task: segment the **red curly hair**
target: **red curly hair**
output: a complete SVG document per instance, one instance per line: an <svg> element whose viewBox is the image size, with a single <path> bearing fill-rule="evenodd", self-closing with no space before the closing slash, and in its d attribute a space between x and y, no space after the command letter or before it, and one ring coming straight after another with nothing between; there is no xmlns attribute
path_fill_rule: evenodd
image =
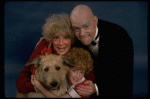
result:
<svg viewBox="0 0 150 99"><path fill-rule="evenodd" d="M83 49L83 48L74 47L72 48L65 54L63 55L65 56L73 60L74 60L75 64L77 65L76 68L84 71L85 69L85 73L88 74L93 68L93 60L89 52Z"/></svg>

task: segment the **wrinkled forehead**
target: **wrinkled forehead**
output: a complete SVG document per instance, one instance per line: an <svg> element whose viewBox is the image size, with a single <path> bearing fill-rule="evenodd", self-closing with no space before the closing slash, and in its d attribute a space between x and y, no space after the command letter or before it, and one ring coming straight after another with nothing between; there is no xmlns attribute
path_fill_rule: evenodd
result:
<svg viewBox="0 0 150 99"><path fill-rule="evenodd" d="M72 27L76 27L85 25L86 24L91 22L91 18L89 16L83 15L85 16L77 17L72 17L71 19Z"/></svg>
<svg viewBox="0 0 150 99"><path fill-rule="evenodd" d="M47 55L42 57L40 63L44 65L51 66L55 65L56 64L60 65L59 64L61 65L62 64L62 60L60 55L54 55L50 54L52 55Z"/></svg>

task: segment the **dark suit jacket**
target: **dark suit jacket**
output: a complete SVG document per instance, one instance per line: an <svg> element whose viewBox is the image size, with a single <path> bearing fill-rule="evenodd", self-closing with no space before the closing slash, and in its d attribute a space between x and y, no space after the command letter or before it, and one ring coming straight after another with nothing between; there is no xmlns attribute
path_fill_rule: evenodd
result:
<svg viewBox="0 0 150 99"><path fill-rule="evenodd" d="M107 96L116 97L132 97L133 81L133 53L134 55L133 48L133 44L132 40L127 33L123 28L117 25L106 21L100 20L98 20L98 33L100 33L99 46L99 48L98 59L94 58L93 54L92 53L88 48L88 47L83 45L77 40L75 43L76 46L81 47L82 47L90 52L94 60L94 64L93 62L94 67L95 77L95 81L93 81L97 84L99 91L99 97L104 97L106 98Z"/></svg>

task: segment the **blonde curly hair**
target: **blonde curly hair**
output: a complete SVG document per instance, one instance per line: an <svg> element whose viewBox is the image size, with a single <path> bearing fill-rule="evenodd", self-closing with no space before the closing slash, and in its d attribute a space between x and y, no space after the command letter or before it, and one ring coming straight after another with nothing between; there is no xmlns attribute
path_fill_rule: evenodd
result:
<svg viewBox="0 0 150 99"><path fill-rule="evenodd" d="M50 42L52 42L52 40L54 36L54 34L61 31L61 32L65 32L65 35L70 37L71 39L72 45L74 41L74 33L72 29L71 24L69 17L70 16L64 13L61 14L54 14L50 16L46 19L46 23L43 25L42 29L42 33L46 40Z"/></svg>
<svg viewBox="0 0 150 99"><path fill-rule="evenodd" d="M85 70L86 75L87 74L93 69L93 61L91 56L90 53L82 48L76 47L72 47L67 53L62 56L65 56L73 60L74 60L74 61L76 65L76 67L75 68L80 70L84 70L83 71Z"/></svg>

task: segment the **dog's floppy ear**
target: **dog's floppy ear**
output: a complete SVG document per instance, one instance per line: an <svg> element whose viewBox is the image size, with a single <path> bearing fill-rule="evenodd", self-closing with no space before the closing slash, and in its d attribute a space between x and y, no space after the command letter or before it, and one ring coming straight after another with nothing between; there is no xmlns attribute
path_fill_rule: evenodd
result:
<svg viewBox="0 0 150 99"><path fill-rule="evenodd" d="M37 57L29 61L25 64L25 66L28 65L34 64L34 65L36 69L39 65L39 61L41 60L41 57Z"/></svg>
<svg viewBox="0 0 150 99"><path fill-rule="evenodd" d="M75 62L71 59L67 57L63 56L61 56L62 60L63 60L63 64L69 66L76 66Z"/></svg>

